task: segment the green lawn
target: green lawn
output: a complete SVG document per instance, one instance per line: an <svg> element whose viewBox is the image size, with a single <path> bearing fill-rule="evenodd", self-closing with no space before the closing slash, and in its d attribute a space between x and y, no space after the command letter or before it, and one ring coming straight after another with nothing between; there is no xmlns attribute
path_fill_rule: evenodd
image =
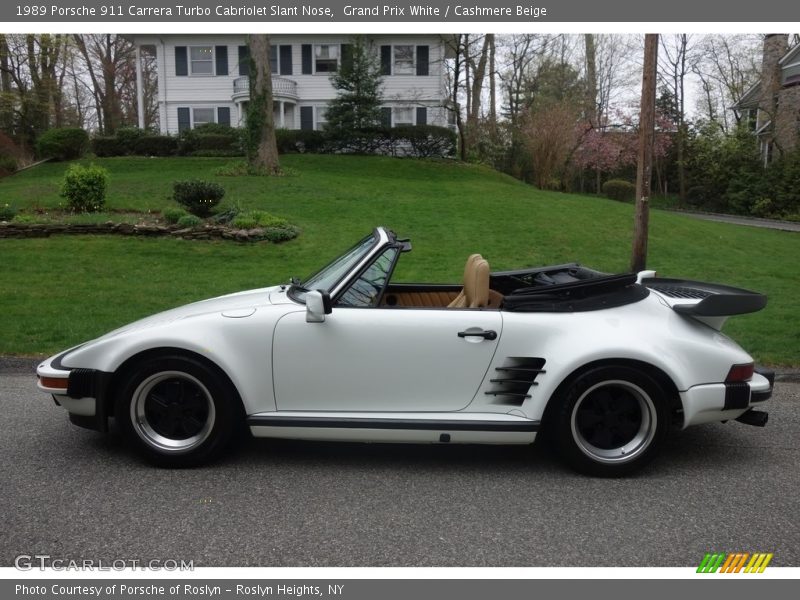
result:
<svg viewBox="0 0 800 600"><path fill-rule="evenodd" d="M115 210L159 210L167 205L173 180L196 177L215 179L227 189L226 201L284 216L303 230L299 238L281 245L197 242L116 237L55 237L50 239L0 240L0 354L46 354L95 336L135 318L188 301L287 280L291 276L308 274L380 223L412 238L415 251L402 258L396 277L408 281L458 281L467 255L481 251L495 270L576 261L606 271L625 271L629 260L634 207L608 200L543 192L485 168L446 161L422 161L376 157L293 155L282 158L289 175L279 178L214 176L215 169L227 163L225 159L181 158L168 159L120 158L95 160L110 171L108 205ZM800 306L796 260L800 255L800 235L703 221L655 210L651 218L649 265L663 275L718 281L766 292L771 300L764 312L732 319L725 330L761 361L778 365L800 365ZM59 207L58 184L67 164L52 163L0 180L0 201L33 211Z"/></svg>

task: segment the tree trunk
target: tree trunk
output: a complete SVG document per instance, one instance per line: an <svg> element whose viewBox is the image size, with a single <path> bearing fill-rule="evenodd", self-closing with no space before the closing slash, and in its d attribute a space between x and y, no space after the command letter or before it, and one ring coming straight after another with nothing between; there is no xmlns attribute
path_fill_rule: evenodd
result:
<svg viewBox="0 0 800 600"><path fill-rule="evenodd" d="M9 50L8 44L4 34L0 34L0 128L4 131L11 133L14 128L14 102L12 98L12 79L10 71Z"/></svg>
<svg viewBox="0 0 800 600"><path fill-rule="evenodd" d="M495 34L487 34L487 40L489 44L489 75L490 97L489 118L493 139L497 134L496 92L496 61Z"/></svg>
<svg viewBox="0 0 800 600"><path fill-rule="evenodd" d="M631 272L638 272L646 269L649 215L649 202L651 191L653 149L655 135L655 109L658 39L658 34L646 34L645 39L644 62L642 84L638 161L637 169L635 221L631 265Z"/></svg>
<svg viewBox="0 0 800 600"><path fill-rule="evenodd" d="M273 97L270 62L270 43L269 36L264 34L251 34L247 37L250 48L251 65L249 81L250 89L250 97L247 116L248 140L248 158L250 165L254 170L272 175L281 173L276 142L273 112Z"/></svg>
<svg viewBox="0 0 800 600"><path fill-rule="evenodd" d="M584 111L591 128L596 129L598 133L601 133L598 120L597 83L596 55L594 35L589 33L584 35L585 49L585 58L587 70L586 90ZM595 192L598 196L601 191L601 184L602 174L599 167L595 169Z"/></svg>

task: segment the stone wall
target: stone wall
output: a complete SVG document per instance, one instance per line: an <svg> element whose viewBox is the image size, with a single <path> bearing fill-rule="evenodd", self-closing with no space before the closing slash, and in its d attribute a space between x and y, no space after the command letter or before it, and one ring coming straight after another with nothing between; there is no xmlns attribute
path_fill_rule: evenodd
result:
<svg viewBox="0 0 800 600"><path fill-rule="evenodd" d="M47 237L58 234L63 235L85 235L89 234L110 235L146 236L150 237L163 236L168 236L186 239L224 239L244 242L259 241L264 239L264 229L260 228L245 230L232 229L227 227L207 225L199 228L180 228L176 226L144 225L136 225L125 223L113 223L109 222L98 224L40 224L0 223L0 238L24 238Z"/></svg>

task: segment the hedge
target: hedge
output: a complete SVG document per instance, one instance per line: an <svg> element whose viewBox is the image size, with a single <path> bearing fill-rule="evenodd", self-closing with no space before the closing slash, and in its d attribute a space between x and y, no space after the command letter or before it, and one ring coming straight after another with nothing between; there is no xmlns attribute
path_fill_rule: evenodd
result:
<svg viewBox="0 0 800 600"><path fill-rule="evenodd" d="M50 158L61 161L72 160L79 158L86 152L89 146L89 136L85 130L78 128L60 128L48 130L41 134L36 143L37 155L41 158Z"/></svg>

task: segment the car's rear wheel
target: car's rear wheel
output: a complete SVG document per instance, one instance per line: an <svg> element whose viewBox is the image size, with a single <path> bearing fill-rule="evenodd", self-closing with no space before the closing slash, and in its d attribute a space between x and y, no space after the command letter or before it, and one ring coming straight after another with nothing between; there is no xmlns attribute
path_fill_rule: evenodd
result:
<svg viewBox="0 0 800 600"><path fill-rule="evenodd" d="M228 445L239 418L239 402L237 394L225 377L214 369L191 357L169 356L151 358L135 366L122 385L115 404L115 417L123 433L138 451L148 460L161 466L174 467L189 467L204 464L218 457Z"/></svg>
<svg viewBox="0 0 800 600"><path fill-rule="evenodd" d="M559 452L566 462L580 472L597 476L621 476L630 474L642 468L656 456L662 445L667 432L669 416L667 399L664 392L655 380L644 372L625 366L595 368L578 376L572 383L561 402L557 419L556 444Z"/></svg>

